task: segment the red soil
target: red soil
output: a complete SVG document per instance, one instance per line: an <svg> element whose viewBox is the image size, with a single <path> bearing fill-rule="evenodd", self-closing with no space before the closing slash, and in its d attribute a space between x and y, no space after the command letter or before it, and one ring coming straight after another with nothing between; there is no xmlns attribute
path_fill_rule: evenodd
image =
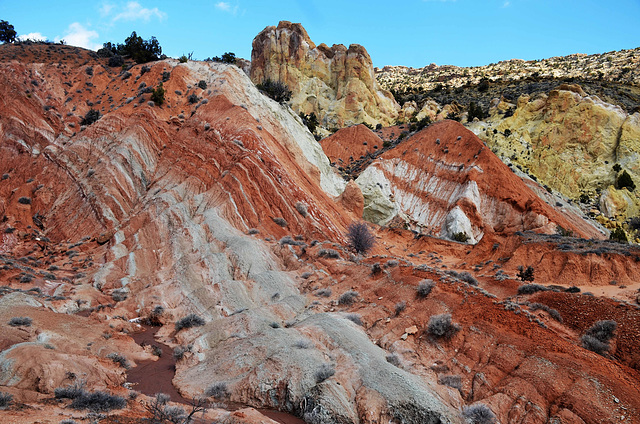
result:
<svg viewBox="0 0 640 424"><path fill-rule="evenodd" d="M362 124L350 127L341 129L332 135L320 141L324 152L329 157L330 161L338 166L345 166L356 160L362 159L368 154L383 148L383 140L379 138L376 134L364 125Z"/></svg>

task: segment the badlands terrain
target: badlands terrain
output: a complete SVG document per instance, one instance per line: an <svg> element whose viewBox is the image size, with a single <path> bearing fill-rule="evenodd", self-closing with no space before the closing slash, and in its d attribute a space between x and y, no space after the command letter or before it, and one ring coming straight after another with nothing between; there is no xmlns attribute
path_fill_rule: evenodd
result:
<svg viewBox="0 0 640 424"><path fill-rule="evenodd" d="M471 120L464 99L479 91L472 81L445 86L453 100L423 95L436 88L417 80L400 94L383 74L415 76L393 67L376 73L364 46L315 45L300 24L283 22L255 36L250 66L171 59L115 67L89 50L56 44L28 43L0 45L0 346L0 420L4 423L408 423L640 423L640 248L622 239L637 240L638 197L632 184L639 181L640 114L630 106L637 91L637 66L626 72L603 71L601 88L614 83L623 86L615 96L598 95L593 82L547 80L528 93L519 84L509 97L497 93L501 85L527 80L529 74L498 83L487 70L489 100L476 99L483 113ZM363 221L376 242L369 251L356 251L347 233L350 225ZM290 100L277 103L255 87L268 79L285 83L291 91ZM544 60L525 69L556 78ZM314 133L304 124L313 113L319 121ZM638 61L637 50L610 54L630 55L623 63ZM591 67L588 56L567 58Z"/></svg>

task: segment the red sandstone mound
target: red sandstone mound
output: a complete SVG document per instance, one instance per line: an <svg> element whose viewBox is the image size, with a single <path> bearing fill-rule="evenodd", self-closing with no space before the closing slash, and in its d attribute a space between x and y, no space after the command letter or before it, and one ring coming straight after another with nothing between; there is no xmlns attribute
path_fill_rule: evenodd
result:
<svg viewBox="0 0 640 424"><path fill-rule="evenodd" d="M527 230L554 233L558 225L586 237L602 237L601 233L592 225L570 214L564 216L542 200L471 132L455 121L442 121L424 129L380 156L357 179L365 197L365 217L383 224L398 216L411 228L423 233L450 237L463 231L473 244L481 239L486 232L510 233Z"/></svg>
<svg viewBox="0 0 640 424"><path fill-rule="evenodd" d="M383 141L372 131L364 125L360 124L355 126L341 129L332 135L320 141L324 152L329 158L331 162L336 164L337 167L345 166L356 160L362 159L368 154L375 152L383 147Z"/></svg>

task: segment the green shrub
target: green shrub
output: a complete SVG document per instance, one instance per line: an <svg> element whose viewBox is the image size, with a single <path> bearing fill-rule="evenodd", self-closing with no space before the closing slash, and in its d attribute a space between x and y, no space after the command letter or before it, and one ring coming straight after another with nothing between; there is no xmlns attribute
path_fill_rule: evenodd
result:
<svg viewBox="0 0 640 424"><path fill-rule="evenodd" d="M269 97L281 104L282 104L290 100L291 96L291 92L285 84L279 81L273 81L268 79L257 85L257 88Z"/></svg>
<svg viewBox="0 0 640 424"><path fill-rule="evenodd" d="M272 218L273 222L282 227L287 227L288 225L287 221L284 218L280 217L274 217L276 218Z"/></svg>
<svg viewBox="0 0 640 424"><path fill-rule="evenodd" d="M464 232L457 232L452 235L452 239L455 241L462 242L460 243L465 243L469 240L469 236Z"/></svg>
<svg viewBox="0 0 640 424"><path fill-rule="evenodd" d="M543 310L549 314L553 319L561 323L563 322L563 320L559 312L555 309L553 309L546 305L539 303L532 303L528 305L531 310L534 311L539 310Z"/></svg>
<svg viewBox="0 0 640 424"><path fill-rule="evenodd" d="M14 28L9 22L4 20L0 20L0 42L7 43L11 43L16 41L17 33Z"/></svg>
<svg viewBox="0 0 640 424"><path fill-rule="evenodd" d="M472 101L469 106L468 111L468 121L471 122L475 119L473 118L478 118L479 120L483 120L485 116L481 106Z"/></svg>
<svg viewBox="0 0 640 424"><path fill-rule="evenodd" d="M546 287L538 284L523 284L525 285L521 285L518 289L518 294L520 295L527 294L531 294L535 293L539 291L545 291L550 290Z"/></svg>
<svg viewBox="0 0 640 424"><path fill-rule="evenodd" d="M624 170L618 177L616 181L616 188L619 189L627 188L628 190L632 192L635 190L636 186L633 180L626 170Z"/></svg>
<svg viewBox="0 0 640 424"><path fill-rule="evenodd" d="M188 61L188 57L186 55L182 55L178 60L179 60L179 63L187 63Z"/></svg>
<svg viewBox="0 0 640 424"><path fill-rule="evenodd" d="M222 399L226 398L230 395L227 384L223 382L217 382L208 387L205 391L205 395L208 397L212 397L215 399Z"/></svg>
<svg viewBox="0 0 640 424"><path fill-rule="evenodd" d="M494 424L497 419L495 415L488 406L481 403L479 403L469 406L464 406L462 414L469 424Z"/></svg>
<svg viewBox="0 0 640 424"><path fill-rule="evenodd" d="M120 55L117 54L110 57L109 56L108 65L110 67L122 67L124 64L124 58Z"/></svg>
<svg viewBox="0 0 640 424"><path fill-rule="evenodd" d="M608 343L605 343L592 336L586 334L581 337L581 341L582 347L603 356L609 351L610 347Z"/></svg>
<svg viewBox="0 0 640 424"><path fill-rule="evenodd" d="M106 358L110 359L115 363L119 365L123 368L127 370L130 369L130 365L127 360L123 355L116 353L111 353L106 356Z"/></svg>
<svg viewBox="0 0 640 424"><path fill-rule="evenodd" d="M332 290L329 288L321 288L315 292L315 296L322 297L330 297L332 294Z"/></svg>
<svg viewBox="0 0 640 424"><path fill-rule="evenodd" d="M355 313L350 313L345 316L345 318L351 321L357 325L362 326L363 326L363 323L360 315Z"/></svg>
<svg viewBox="0 0 640 424"><path fill-rule="evenodd" d="M144 40L133 31L129 37L125 39L125 43L117 45L117 53L123 56L129 56L137 63L144 63L157 60L162 56L162 49L157 39L153 36L148 40Z"/></svg>
<svg viewBox="0 0 640 424"><path fill-rule="evenodd" d="M339 254L336 250L332 249L320 249L318 252L318 257L322 257L332 259L340 259L340 255Z"/></svg>
<svg viewBox="0 0 640 424"><path fill-rule="evenodd" d="M462 387L462 383L461 376L457 375L445 375L438 378L438 384L444 385L460 390Z"/></svg>
<svg viewBox="0 0 640 424"><path fill-rule="evenodd" d="M527 281L532 282L534 281L534 268L531 266L527 266L526 270L523 266L519 266L518 269L517 277L523 282Z"/></svg>
<svg viewBox="0 0 640 424"><path fill-rule="evenodd" d="M295 207L297 211L301 216L306 218L308 215L308 209L307 205L302 202L298 201L300 202L296 202Z"/></svg>
<svg viewBox="0 0 640 424"><path fill-rule="evenodd" d="M634 231L636 231L640 230L640 217L632 217L634 218L630 218L628 222L629 228Z"/></svg>
<svg viewBox="0 0 640 424"><path fill-rule="evenodd" d="M585 332L581 339L582 345L583 347L600 355L604 355L609 351L610 347L609 342L615 336L615 332L617 328L617 323L612 320L603 320L597 322Z"/></svg>
<svg viewBox="0 0 640 424"><path fill-rule="evenodd" d="M117 52L117 46L114 44L110 42L104 42L102 48L98 49L96 53L97 53L98 57L105 58L109 58L114 56Z"/></svg>
<svg viewBox="0 0 640 424"><path fill-rule="evenodd" d="M8 407L9 407L13 400L13 396L11 394L3 392L0 392L0 409L4 409Z"/></svg>
<svg viewBox="0 0 640 424"><path fill-rule="evenodd" d="M235 64L236 62L236 57L235 53L231 52L227 52L222 55L222 57L215 56L211 58L206 59L206 61L212 61L222 63Z"/></svg>
<svg viewBox="0 0 640 424"><path fill-rule="evenodd" d="M191 93L187 98L188 102L192 104L194 104L198 102L200 100L198 96L194 93Z"/></svg>
<svg viewBox="0 0 640 424"><path fill-rule="evenodd" d="M621 228L619 227L610 232L610 240L616 241L622 243L628 243L628 238L625 231Z"/></svg>
<svg viewBox="0 0 640 424"><path fill-rule="evenodd" d="M85 385L84 381L78 381L66 387L59 387L54 389L54 395L56 399L74 399L80 396L84 391L84 385Z"/></svg>
<svg viewBox="0 0 640 424"><path fill-rule="evenodd" d="M165 99L165 90L163 86L163 85L162 81L152 92L151 96L151 100L157 105L161 105L164 103Z"/></svg>
<svg viewBox="0 0 640 424"><path fill-rule="evenodd" d="M202 80L200 80L197 85L200 89L205 90L207 88L207 84L206 81Z"/></svg>
<svg viewBox="0 0 640 424"><path fill-rule="evenodd" d="M100 119L101 115L99 111L94 109L90 109L85 115L80 124L85 126L93 124L95 122Z"/></svg>
<svg viewBox="0 0 640 424"><path fill-rule="evenodd" d="M335 369L333 365L327 363L323 363L319 369L315 372L315 377L316 383L320 383L326 380L335 374Z"/></svg>
<svg viewBox="0 0 640 424"><path fill-rule="evenodd" d="M30 205L32 203L32 199L29 197L21 197L18 199L18 203L26 205Z"/></svg>
<svg viewBox="0 0 640 424"><path fill-rule="evenodd" d="M429 295L435 285L436 285L434 281L429 279L425 279L419 283L416 294L420 298L424 298Z"/></svg>
<svg viewBox="0 0 640 424"><path fill-rule="evenodd" d="M64 388L55 388L54 393L56 399L63 399L65 398L72 399L71 408L78 410L89 410L93 412L106 412L115 409L123 409L126 405L126 401L123 397L116 396L106 392L98 391L90 393L84 390L84 382L80 381Z"/></svg>
<svg viewBox="0 0 640 424"><path fill-rule="evenodd" d="M9 325L13 327L23 326L27 327L32 325L32 319L28 317L12 317L8 323L8 325Z"/></svg>
<svg viewBox="0 0 640 424"><path fill-rule="evenodd" d="M319 124L317 117L313 111L311 114L306 115L301 112L300 112L299 116L312 134L316 131L317 127Z"/></svg>
<svg viewBox="0 0 640 424"><path fill-rule="evenodd" d="M400 359L398 355L394 353L389 353L385 358L387 362L394 366L399 367L400 365Z"/></svg>
<svg viewBox="0 0 640 424"><path fill-rule="evenodd" d="M79 410L89 410L93 412L106 412L115 409L123 409L126 405L126 400L119 396L113 395L109 393L100 391L92 392L87 392L83 391L78 397L74 398L70 406L74 409Z"/></svg>
<svg viewBox="0 0 640 424"><path fill-rule="evenodd" d="M341 305L349 305L353 304L356 300L360 294L356 291L350 290L348 291L343 293L338 299L338 304Z"/></svg>
<svg viewBox="0 0 640 424"><path fill-rule="evenodd" d="M458 273L457 278L468 283L469 284L474 286L478 286L478 282L476 278L468 272L467 271L463 271L463 272Z"/></svg>

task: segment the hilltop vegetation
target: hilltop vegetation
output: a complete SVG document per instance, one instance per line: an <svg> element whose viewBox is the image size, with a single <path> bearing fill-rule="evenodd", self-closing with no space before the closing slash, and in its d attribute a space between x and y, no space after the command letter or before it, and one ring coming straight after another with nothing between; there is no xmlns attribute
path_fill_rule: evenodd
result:
<svg viewBox="0 0 640 424"><path fill-rule="evenodd" d="M449 104L455 102L468 108L471 101L477 101L485 110L493 98L503 96L508 100L515 102L520 95L547 92L561 83L580 83L585 91L599 96L605 101L623 106L630 114L640 106L640 47L636 49L590 55L579 54L532 61L513 59L478 67L459 67L450 65L438 66L434 64L419 69L400 66L386 66L382 69L376 68L376 78L382 87L391 91L401 106L408 101L416 101L420 107L428 97L442 104Z"/></svg>

